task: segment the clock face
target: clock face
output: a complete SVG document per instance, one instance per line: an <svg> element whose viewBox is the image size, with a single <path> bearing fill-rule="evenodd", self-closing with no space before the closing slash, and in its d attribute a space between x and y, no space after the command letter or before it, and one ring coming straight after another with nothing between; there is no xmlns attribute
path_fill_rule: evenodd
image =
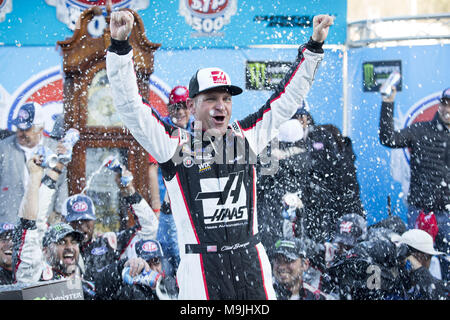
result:
<svg viewBox="0 0 450 320"><path fill-rule="evenodd" d="M87 126L121 127L123 126L118 114L114 106L109 83L105 68L96 73L91 83L88 88L88 111Z"/></svg>

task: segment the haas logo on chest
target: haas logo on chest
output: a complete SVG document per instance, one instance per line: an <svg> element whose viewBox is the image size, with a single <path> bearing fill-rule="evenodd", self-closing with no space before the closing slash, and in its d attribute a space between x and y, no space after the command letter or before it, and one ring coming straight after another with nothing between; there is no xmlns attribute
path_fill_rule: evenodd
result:
<svg viewBox="0 0 450 320"><path fill-rule="evenodd" d="M200 180L200 183L202 191L197 194L195 200L202 201L205 225L231 223L248 220L247 195L244 183L244 171L231 173L228 177L216 179L218 178L204 179Z"/></svg>

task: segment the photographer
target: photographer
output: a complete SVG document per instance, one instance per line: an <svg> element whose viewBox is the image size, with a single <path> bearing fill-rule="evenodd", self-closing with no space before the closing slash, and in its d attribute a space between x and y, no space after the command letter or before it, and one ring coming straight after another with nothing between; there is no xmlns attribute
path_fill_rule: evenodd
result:
<svg viewBox="0 0 450 320"><path fill-rule="evenodd" d="M433 277L429 270L432 256L437 255L442 255L443 253L435 250L433 247L433 239L427 232L417 229L411 229L402 234L399 243L407 245L406 257L403 261L404 265L401 274L402 279L408 295L408 300L445 300L449 299L449 292L447 283Z"/></svg>

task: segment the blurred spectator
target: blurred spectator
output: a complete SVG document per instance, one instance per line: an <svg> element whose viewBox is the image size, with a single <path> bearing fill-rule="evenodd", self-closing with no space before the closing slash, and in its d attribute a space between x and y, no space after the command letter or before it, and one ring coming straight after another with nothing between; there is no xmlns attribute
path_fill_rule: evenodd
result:
<svg viewBox="0 0 450 320"><path fill-rule="evenodd" d="M46 213L55 189L56 182L59 174L52 170L48 170L44 176L44 169L40 166L41 158L36 155L28 161L27 165L30 173L26 191L21 203L19 213L19 221L15 228L13 243L13 274L14 282L23 283L34 283L38 281L54 280L72 276L82 276L82 259L80 255L79 244L83 238L83 234L75 230L68 224L60 223L47 228L46 222L47 218ZM86 281L83 285L86 300L94 288Z"/></svg>
<svg viewBox="0 0 450 320"><path fill-rule="evenodd" d="M132 181L126 186L122 185L121 180L122 175L132 175L128 170L122 169L126 171L118 170L116 172L115 180L125 201L134 215L135 225L127 229L117 232L108 232L100 236L95 236L95 223L96 219L95 210L95 205L89 196L82 194L76 194L66 199L63 208L63 214L65 221L69 223L74 229L79 231L84 235L80 250L83 256L85 267L84 278L95 283L98 276L103 272L106 266L122 258L129 252L125 251L132 246L134 241L144 238L155 239L158 226L158 221L156 216L146 201L135 189Z"/></svg>
<svg viewBox="0 0 450 320"><path fill-rule="evenodd" d="M274 287L278 300L325 300L327 295L307 284L303 280L303 273L308 270L309 266L308 251L306 244L299 239L295 238L284 238L279 240L275 243L273 252L274 254L273 267Z"/></svg>
<svg viewBox="0 0 450 320"><path fill-rule="evenodd" d="M165 188L160 170L158 170L158 181L160 181L160 187L159 191L162 199L163 199L159 219L159 227L157 235L157 240L161 243L164 253L172 267L168 272L169 274L174 275L178 267L180 260L177 236L177 232L168 197L166 195ZM181 128L191 132L194 119L186 105L186 101L189 96L189 90L184 86L174 86L170 93L168 106L169 116L163 118L162 120L173 126ZM153 162L157 165L156 161Z"/></svg>
<svg viewBox="0 0 450 320"><path fill-rule="evenodd" d="M336 255L323 277L323 290L336 296L343 300L374 300L397 299L406 299L406 294L404 286L398 275L402 259L398 258L397 246L392 239L396 234L388 229L380 228L375 231L364 241L358 243L345 254Z"/></svg>
<svg viewBox="0 0 450 320"><path fill-rule="evenodd" d="M416 221L415 229L423 230L432 236L433 242L434 244L437 233L439 229L438 228L436 218L433 212L426 214L422 211L421 211ZM429 268L430 272L434 277L438 279L442 279L442 271L447 272L450 270L441 270L440 260L447 259L446 255L441 255L437 256L432 256L430 266ZM440 256L442 259L437 258Z"/></svg>
<svg viewBox="0 0 450 320"><path fill-rule="evenodd" d="M408 299L413 300L447 300L450 298L449 293L448 283L437 279L432 276L429 270L432 256L445 254L442 252L436 251L433 246L433 237L423 230L415 229L411 229L403 233L399 241L408 246L409 251L404 262L406 271L402 274L408 294Z"/></svg>
<svg viewBox="0 0 450 320"><path fill-rule="evenodd" d="M336 235L333 241L333 245L326 252L325 256L325 260L327 265L331 264L335 257L339 255L345 255L354 247L360 242L367 240L367 224L364 218L358 214L352 213L351 214L347 214L341 217L337 223L336 230Z"/></svg>
<svg viewBox="0 0 450 320"><path fill-rule="evenodd" d="M176 286L175 279L166 276L163 261L164 257L160 243L158 241L150 239L142 239L135 244L136 256L132 257L127 260L121 260L110 264L100 276L98 281L103 284L98 288L97 292L99 296L106 300L159 300L158 294L163 291L173 293L176 297ZM163 297L169 297L168 294Z"/></svg>
<svg viewBox="0 0 450 320"><path fill-rule="evenodd" d="M23 198L29 174L26 164L41 144L47 146L52 143L50 139L43 136L44 124L44 116L41 106L34 102L23 104L19 110L17 117L13 121L13 125L17 126L17 131L12 135L0 141L0 203L9 205L4 205L0 206L0 220L14 224L17 222L17 215L22 198ZM62 179L57 181L61 184ZM55 202L52 202L53 207Z"/></svg>
<svg viewBox="0 0 450 320"><path fill-rule="evenodd" d="M345 214L340 211L341 195L336 190L342 187L337 167L339 162L339 150L332 133L319 126L316 125L311 115L304 108L300 108L294 116L302 124L304 132L302 141L307 152L308 171L302 196L305 214L304 224L307 236L316 242L323 243L334 238L335 226L339 217Z"/></svg>
<svg viewBox="0 0 450 320"><path fill-rule="evenodd" d="M450 197L450 143L450 88L445 89L442 93L437 113L431 121L418 122L399 130L394 129L394 104L396 93L394 86L391 95L382 97L379 138L383 145L390 148L409 148L410 154L410 169L411 173L409 191L407 199L408 203L408 227L413 229L419 213L423 210L426 214L433 212L436 218L439 230L436 237L436 248L450 255L449 237L450 229L449 211ZM449 264L446 259L440 261L444 269L448 270ZM448 272L444 272L443 278L448 280Z"/></svg>
<svg viewBox="0 0 450 320"><path fill-rule="evenodd" d="M14 229L14 225L6 223L0 223L0 285L12 284L13 280L12 267L12 251L13 243L12 238Z"/></svg>
<svg viewBox="0 0 450 320"><path fill-rule="evenodd" d="M356 157L353 151L352 142L349 137L344 137L338 128L331 124L325 124L319 126L332 133L339 153L338 162L335 167L338 174L338 179L340 182L336 183L333 193L340 199L337 202L339 214L340 215L351 212L364 216L365 214L362 203L360 199L360 188L357 179L356 167L355 166Z"/></svg>

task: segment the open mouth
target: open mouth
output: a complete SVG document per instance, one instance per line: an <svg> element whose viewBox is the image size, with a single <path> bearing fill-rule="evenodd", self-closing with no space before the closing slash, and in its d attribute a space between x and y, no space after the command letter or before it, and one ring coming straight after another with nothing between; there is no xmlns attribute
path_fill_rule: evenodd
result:
<svg viewBox="0 0 450 320"><path fill-rule="evenodd" d="M5 250L4 253L5 255L12 256L12 250Z"/></svg>
<svg viewBox="0 0 450 320"><path fill-rule="evenodd" d="M73 253L65 253L63 256L63 260L64 264L69 264L67 265L74 264L75 258Z"/></svg>
<svg viewBox="0 0 450 320"><path fill-rule="evenodd" d="M214 116L212 117L215 123L220 123L220 124L224 122L225 118L225 116L217 115L219 116Z"/></svg>

